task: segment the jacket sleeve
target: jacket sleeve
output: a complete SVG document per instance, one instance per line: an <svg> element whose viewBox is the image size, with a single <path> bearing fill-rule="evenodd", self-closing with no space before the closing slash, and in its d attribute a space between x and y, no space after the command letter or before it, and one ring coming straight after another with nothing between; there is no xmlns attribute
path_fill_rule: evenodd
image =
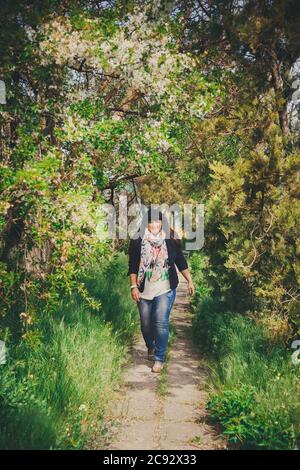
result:
<svg viewBox="0 0 300 470"><path fill-rule="evenodd" d="M128 270L127 275L133 274L133 273L137 274L138 273L139 263L139 259L137 249L137 240L133 239L130 239L128 250Z"/></svg>
<svg viewBox="0 0 300 470"><path fill-rule="evenodd" d="M179 271L182 271L189 268L187 267L189 267L185 257L182 252L181 243L180 239L179 241L178 239L178 245L176 242L177 252L175 260L175 263Z"/></svg>

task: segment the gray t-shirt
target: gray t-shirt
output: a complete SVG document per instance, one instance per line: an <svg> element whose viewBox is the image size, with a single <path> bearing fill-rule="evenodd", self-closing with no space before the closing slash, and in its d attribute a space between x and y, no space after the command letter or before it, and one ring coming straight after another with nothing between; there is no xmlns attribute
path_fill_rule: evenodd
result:
<svg viewBox="0 0 300 470"><path fill-rule="evenodd" d="M140 297L146 299L151 300L155 297L171 290L170 285L168 267L163 269L163 270L161 275L159 279L155 281L151 281L152 273L152 269L148 270L145 274L145 279L144 290L140 293Z"/></svg>

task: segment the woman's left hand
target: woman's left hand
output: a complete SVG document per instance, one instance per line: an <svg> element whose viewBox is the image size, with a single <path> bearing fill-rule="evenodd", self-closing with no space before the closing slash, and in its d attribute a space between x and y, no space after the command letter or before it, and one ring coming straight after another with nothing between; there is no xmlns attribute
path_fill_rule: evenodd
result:
<svg viewBox="0 0 300 470"><path fill-rule="evenodd" d="M195 293L195 288L192 281L191 280L188 284L188 290L190 295L194 295Z"/></svg>

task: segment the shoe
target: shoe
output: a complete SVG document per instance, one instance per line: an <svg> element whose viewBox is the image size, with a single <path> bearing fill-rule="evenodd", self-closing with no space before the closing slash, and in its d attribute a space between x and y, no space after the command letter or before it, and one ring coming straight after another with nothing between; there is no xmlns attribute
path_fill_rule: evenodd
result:
<svg viewBox="0 0 300 470"><path fill-rule="evenodd" d="M155 348L148 348L148 360L154 360Z"/></svg>
<svg viewBox="0 0 300 470"><path fill-rule="evenodd" d="M155 362L151 370L153 371L151 372L157 372L157 373L161 371L162 370L164 365L163 366L163 362L159 361L155 361Z"/></svg>

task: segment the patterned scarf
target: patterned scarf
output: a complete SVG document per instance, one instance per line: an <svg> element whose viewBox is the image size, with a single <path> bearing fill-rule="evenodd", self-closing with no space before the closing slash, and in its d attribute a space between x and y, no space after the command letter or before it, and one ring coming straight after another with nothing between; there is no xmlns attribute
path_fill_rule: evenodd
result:
<svg viewBox="0 0 300 470"><path fill-rule="evenodd" d="M162 273L165 268L165 262L168 257L168 253L165 238L165 233L162 229L156 236L146 227L145 232L142 239L141 248L141 255L138 274L137 280L137 284L140 286L147 270L152 268L152 275L149 281L156 281L161 278Z"/></svg>

